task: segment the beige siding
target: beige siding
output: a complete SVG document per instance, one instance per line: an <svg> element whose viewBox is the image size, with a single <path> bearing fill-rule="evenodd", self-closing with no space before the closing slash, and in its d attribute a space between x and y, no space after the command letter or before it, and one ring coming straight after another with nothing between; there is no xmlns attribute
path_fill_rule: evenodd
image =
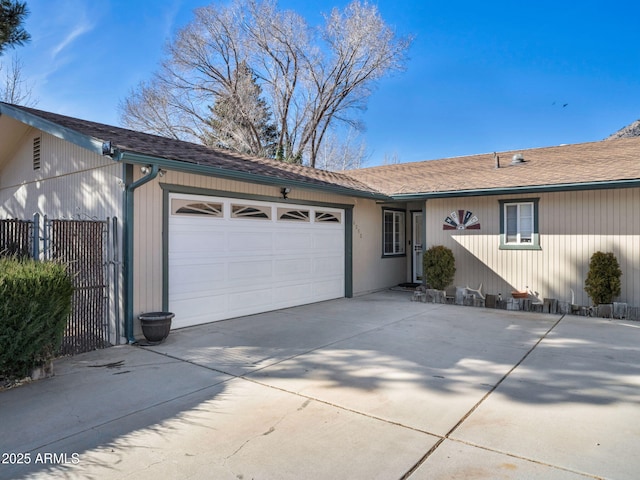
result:
<svg viewBox="0 0 640 480"><path fill-rule="evenodd" d="M453 249L456 259L456 285L477 287L482 282L484 292L508 295L511 290L528 288L541 298L554 298L564 301L571 301L571 289L575 292L575 303L589 306L589 299L583 289L591 255L597 251L614 252L623 270L621 301L640 306L640 216L638 212L640 205L640 189L603 190L539 194L539 221L541 251L499 250L500 214L498 200L538 197L534 195L428 200L427 205L427 247L442 244ZM471 211L479 217L482 230L443 230L442 225L445 218L450 212L461 209Z"/></svg>
<svg viewBox="0 0 640 480"><path fill-rule="evenodd" d="M118 217L120 236L122 232L122 202L123 198L122 165L58 138L31 128L27 129L19 128L15 132L24 132L21 141L16 143L9 155L0 162L0 218L31 219L35 213L54 219L91 219L104 220L110 217ZM116 308L123 314L122 291L117 296L112 282L110 294L111 332L115 332ZM33 170L33 138L41 137L41 169ZM118 245L122 245L121 237Z"/></svg>
<svg viewBox="0 0 640 480"><path fill-rule="evenodd" d="M365 293L396 285L407 280L406 267L406 257L394 257L382 258L382 241L383 237L382 226L382 207L374 202L366 199L357 199L354 211L353 240L353 261L354 295ZM410 223L410 218L407 213L406 224Z"/></svg>
<svg viewBox="0 0 640 480"><path fill-rule="evenodd" d="M134 263L134 315L160 309L162 305L162 191L159 184L163 183L228 192L232 195L257 195L271 197L276 201L281 198L280 187L248 183L171 171L163 177L156 179L144 185L135 191L134 215L135 221ZM382 259L382 214L381 207L373 201L334 194L294 188L288 197L291 203L300 200L349 205L354 205L353 234L353 294L357 295L391 286L406 279L406 258ZM136 180L141 176L139 168L134 166Z"/></svg>
<svg viewBox="0 0 640 480"><path fill-rule="evenodd" d="M122 203L122 166L110 159L102 157L65 141L44 133L31 129L15 152L10 161L6 162L0 172L0 217L29 218L35 213L55 218L92 218L103 219L119 215ZM33 171L33 137L41 136L41 169Z"/></svg>

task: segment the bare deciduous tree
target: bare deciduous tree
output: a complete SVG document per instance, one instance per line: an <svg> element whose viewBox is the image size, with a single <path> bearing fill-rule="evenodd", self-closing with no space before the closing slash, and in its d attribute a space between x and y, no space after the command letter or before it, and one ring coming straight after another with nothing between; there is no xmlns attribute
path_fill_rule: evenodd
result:
<svg viewBox="0 0 640 480"><path fill-rule="evenodd" d="M331 131L327 132L319 149L316 160L316 167L325 170L339 171L362 168L368 156L366 144L358 134L356 129L350 128L344 137L339 137L335 132Z"/></svg>
<svg viewBox="0 0 640 480"><path fill-rule="evenodd" d="M13 55L9 65L0 63L0 75L2 75L2 84L0 88L0 101L12 104L23 105L29 107L33 107L37 105L37 100L33 98L33 90L23 77L23 66L22 62L17 55Z"/></svg>
<svg viewBox="0 0 640 480"><path fill-rule="evenodd" d="M275 0L238 0L230 6L213 5L195 10L195 19L178 33L167 49L167 58L152 79L138 86L120 106L122 122L131 127L165 135L207 143L210 134L212 110L221 99L235 98L238 113L242 118L241 124L253 131L255 136L248 144L254 145L249 153L261 155L265 152L258 147L266 142L255 119L255 96L241 94L237 73L244 64L249 68L260 88L277 129L276 158L316 166L322 144L329 131L343 125L354 129L360 125L352 115L363 108L377 80L391 72L403 69L411 39L398 37L383 20L375 6L355 0L342 11L335 9L325 17L322 28L312 29L301 16L291 11L280 11Z"/></svg>
<svg viewBox="0 0 640 480"><path fill-rule="evenodd" d="M399 156L397 152L393 152L392 154L386 153L384 155L383 162L382 160L382 165L395 165L400 163L400 161Z"/></svg>

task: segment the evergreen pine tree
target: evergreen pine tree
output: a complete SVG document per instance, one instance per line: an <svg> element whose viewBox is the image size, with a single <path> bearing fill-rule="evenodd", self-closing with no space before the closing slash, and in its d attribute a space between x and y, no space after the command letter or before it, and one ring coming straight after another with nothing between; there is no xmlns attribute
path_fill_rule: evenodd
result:
<svg viewBox="0 0 640 480"><path fill-rule="evenodd" d="M2 55L6 47L18 45L22 45L30 39L30 35L26 32L22 26L28 13L26 6L26 2L22 2L15 0L0 0L0 55Z"/></svg>
<svg viewBox="0 0 640 480"><path fill-rule="evenodd" d="M228 149L241 153L272 158L276 157L276 149L278 137L277 128L273 122L271 113L266 102L262 97L262 88L257 82L256 77L246 63L242 63L233 74L233 81L226 92L217 95L214 105L210 107L211 117L208 122L209 128L204 142L211 146Z"/></svg>

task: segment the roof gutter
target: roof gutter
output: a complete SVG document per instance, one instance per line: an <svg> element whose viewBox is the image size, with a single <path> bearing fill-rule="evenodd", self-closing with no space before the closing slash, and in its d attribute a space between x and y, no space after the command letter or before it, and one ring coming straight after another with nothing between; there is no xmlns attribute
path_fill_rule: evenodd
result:
<svg viewBox="0 0 640 480"><path fill-rule="evenodd" d="M157 164L152 164L150 172L136 181L128 184L125 189L124 194L125 209L124 230L123 234L125 238L124 247L125 292L126 291L124 302L125 314L125 332L128 342L131 344L137 341L134 335L133 291L134 277L133 257L134 247L134 191L143 185L153 180L158 176L160 169Z"/></svg>
<svg viewBox="0 0 640 480"><path fill-rule="evenodd" d="M554 185L546 185L500 188L480 189L452 191L432 192L401 194L390 194L391 198L399 201L424 200L442 198L469 197L478 196L507 195L521 194L544 193L571 191L614 189L640 187L640 179L576 183L566 183Z"/></svg>
<svg viewBox="0 0 640 480"><path fill-rule="evenodd" d="M213 166L174 160L125 151L117 151L114 155L115 160L127 163L150 165L155 165L165 169L203 175L214 176L234 180L282 187L287 186L299 188L319 190L332 193L376 200L393 200L388 195L335 185L328 182L320 184L305 181L286 178L281 178L265 175L222 168Z"/></svg>

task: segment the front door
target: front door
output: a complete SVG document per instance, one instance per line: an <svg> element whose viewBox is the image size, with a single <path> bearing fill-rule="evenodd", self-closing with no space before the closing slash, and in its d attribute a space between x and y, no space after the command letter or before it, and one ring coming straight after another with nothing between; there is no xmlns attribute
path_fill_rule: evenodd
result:
<svg viewBox="0 0 640 480"><path fill-rule="evenodd" d="M413 247L412 252L412 258L413 282L418 283L423 283L423 237L423 213L420 211L412 213L412 243Z"/></svg>

